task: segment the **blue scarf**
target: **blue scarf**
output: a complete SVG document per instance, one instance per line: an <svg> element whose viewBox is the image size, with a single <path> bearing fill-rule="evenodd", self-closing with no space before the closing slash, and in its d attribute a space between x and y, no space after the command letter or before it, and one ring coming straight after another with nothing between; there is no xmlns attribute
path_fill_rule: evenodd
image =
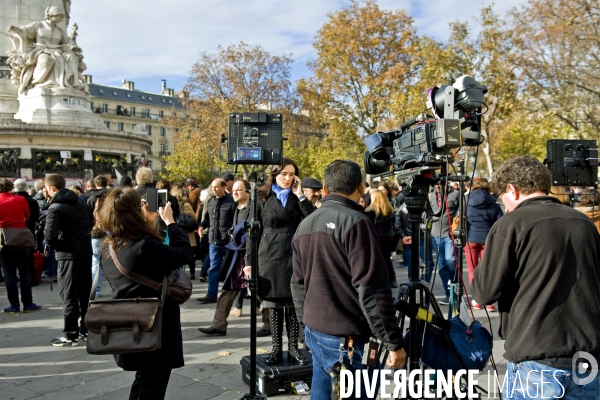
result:
<svg viewBox="0 0 600 400"><path fill-rule="evenodd" d="M283 189L280 187L275 183L273 183L271 187L272 192L276 195L277 198L281 205L285 208L289 196L291 192L291 187L287 189Z"/></svg>

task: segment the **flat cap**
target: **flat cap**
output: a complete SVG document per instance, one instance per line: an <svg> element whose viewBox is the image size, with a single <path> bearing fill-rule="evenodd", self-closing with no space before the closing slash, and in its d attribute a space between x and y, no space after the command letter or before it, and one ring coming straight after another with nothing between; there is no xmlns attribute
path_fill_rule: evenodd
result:
<svg viewBox="0 0 600 400"><path fill-rule="evenodd" d="M229 172L226 172L220 177L226 181L235 180L235 178L233 174Z"/></svg>
<svg viewBox="0 0 600 400"><path fill-rule="evenodd" d="M316 190L320 190L324 187L323 186L319 181L313 178L303 178L301 182L302 188L306 188Z"/></svg>

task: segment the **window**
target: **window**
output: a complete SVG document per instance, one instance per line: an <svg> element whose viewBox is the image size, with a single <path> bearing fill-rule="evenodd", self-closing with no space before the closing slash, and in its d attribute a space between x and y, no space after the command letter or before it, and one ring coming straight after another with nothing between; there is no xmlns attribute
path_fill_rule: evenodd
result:
<svg viewBox="0 0 600 400"><path fill-rule="evenodd" d="M164 111L159 111L159 118L164 118Z"/></svg>
<svg viewBox="0 0 600 400"><path fill-rule="evenodd" d="M110 121L104 121L104 124L106 128L110 129Z"/></svg>
<svg viewBox="0 0 600 400"><path fill-rule="evenodd" d="M152 133L152 126L148 125L147 124L146 128L148 135L151 135Z"/></svg>
<svg viewBox="0 0 600 400"><path fill-rule="evenodd" d="M130 107L130 115L132 116L136 116L136 108L134 107Z"/></svg>
<svg viewBox="0 0 600 400"><path fill-rule="evenodd" d="M145 109L144 112L144 117L146 118L150 118L150 109Z"/></svg>
<svg viewBox="0 0 600 400"><path fill-rule="evenodd" d="M132 124L132 130L134 130L137 124Z"/></svg>
<svg viewBox="0 0 600 400"><path fill-rule="evenodd" d="M118 130L119 132L123 132L124 130L124 123L120 122L118 124Z"/></svg>
<svg viewBox="0 0 600 400"><path fill-rule="evenodd" d="M103 107L102 110L103 113L108 113L108 104L106 103L104 103L102 107Z"/></svg>
<svg viewBox="0 0 600 400"><path fill-rule="evenodd" d="M160 127L160 135L161 137L165 137L166 135L166 131L165 127Z"/></svg>
<svg viewBox="0 0 600 400"><path fill-rule="evenodd" d="M177 133L179 132L179 128L174 128L174 132Z"/></svg>

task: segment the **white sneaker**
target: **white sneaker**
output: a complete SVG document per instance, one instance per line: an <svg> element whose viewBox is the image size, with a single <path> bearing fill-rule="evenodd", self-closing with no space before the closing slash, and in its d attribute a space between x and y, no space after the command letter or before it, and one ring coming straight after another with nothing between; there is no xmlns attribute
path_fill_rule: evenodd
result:
<svg viewBox="0 0 600 400"><path fill-rule="evenodd" d="M66 337L59 337L53 340L52 339L51 344L56 347L65 347L67 346L74 347L78 346L78 339L70 339Z"/></svg>

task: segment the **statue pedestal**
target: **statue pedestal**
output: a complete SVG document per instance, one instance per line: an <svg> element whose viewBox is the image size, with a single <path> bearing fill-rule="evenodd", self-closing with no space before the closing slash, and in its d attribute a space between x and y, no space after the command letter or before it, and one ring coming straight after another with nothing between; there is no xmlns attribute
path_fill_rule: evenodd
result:
<svg viewBox="0 0 600 400"><path fill-rule="evenodd" d="M82 128L105 129L104 122L102 118L92 112L90 104L91 96L81 91L67 88L34 88L29 90L27 94L19 96L19 110L13 117L29 124L58 125L77 127Z"/></svg>

